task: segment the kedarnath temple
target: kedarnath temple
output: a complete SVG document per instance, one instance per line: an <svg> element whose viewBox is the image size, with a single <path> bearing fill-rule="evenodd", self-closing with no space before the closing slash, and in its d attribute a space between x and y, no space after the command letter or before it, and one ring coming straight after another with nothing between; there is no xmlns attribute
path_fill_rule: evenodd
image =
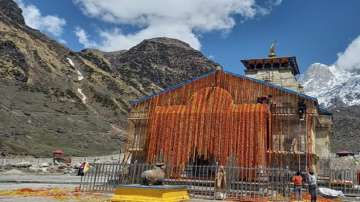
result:
<svg viewBox="0 0 360 202"><path fill-rule="evenodd" d="M295 78L299 73L296 57L277 57L273 47L268 57L259 59L252 59L240 60L245 68L245 75L239 75L221 70L216 70L153 95L134 101L128 118L129 126L128 132L129 140L128 150L132 155L132 159L141 162L154 163L158 161L163 161L167 164L182 167L189 165L234 165L242 167L257 167L288 168L292 170L303 170L310 169L319 170L318 162L328 157L332 118L330 113L320 108L316 98L305 95L301 86Z"/></svg>

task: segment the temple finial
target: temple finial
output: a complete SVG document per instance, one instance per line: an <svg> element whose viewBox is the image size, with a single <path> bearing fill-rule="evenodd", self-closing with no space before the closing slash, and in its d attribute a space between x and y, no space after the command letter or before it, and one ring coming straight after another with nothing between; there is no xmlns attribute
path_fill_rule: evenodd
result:
<svg viewBox="0 0 360 202"><path fill-rule="evenodd" d="M276 45L276 41L273 41L270 48L268 57L272 58L275 57L276 57L275 49Z"/></svg>

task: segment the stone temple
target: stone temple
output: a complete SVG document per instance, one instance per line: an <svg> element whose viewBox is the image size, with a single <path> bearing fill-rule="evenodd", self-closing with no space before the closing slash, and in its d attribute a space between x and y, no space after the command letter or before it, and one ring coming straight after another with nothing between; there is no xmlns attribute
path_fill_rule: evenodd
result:
<svg viewBox="0 0 360 202"><path fill-rule="evenodd" d="M257 167L288 168L294 171L312 169L320 173L329 155L330 139L332 124L332 115L320 107L316 98L305 95L295 77L300 73L297 62L295 57L277 57L273 49L267 58L240 60L245 68L245 75L239 75L221 70L213 71L165 90L159 93L136 100L132 102L132 108L128 118L129 125L127 150L132 154L132 161L152 163L159 161L182 169L189 165L234 165L242 167Z"/></svg>

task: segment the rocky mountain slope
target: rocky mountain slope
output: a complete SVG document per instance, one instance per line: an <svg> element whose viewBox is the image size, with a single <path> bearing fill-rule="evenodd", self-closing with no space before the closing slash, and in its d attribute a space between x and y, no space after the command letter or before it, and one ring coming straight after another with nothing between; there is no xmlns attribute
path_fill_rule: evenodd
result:
<svg viewBox="0 0 360 202"><path fill-rule="evenodd" d="M307 94L318 98L320 104L324 107L330 110L333 114L334 125L333 126L334 130L331 147L332 151L335 152L341 150L348 150L356 152L360 150L360 77L360 73L356 71L348 71L340 66L336 65L327 65L316 63L309 67L306 73L302 76L301 81Z"/></svg>
<svg viewBox="0 0 360 202"><path fill-rule="evenodd" d="M306 93L312 96L316 96L321 104L326 107L343 106L347 106L360 105L360 75L356 72L351 72L345 71L341 69L334 65L330 66L318 63L316 63L311 65L302 79L302 82L305 89Z"/></svg>
<svg viewBox="0 0 360 202"><path fill-rule="evenodd" d="M39 156L51 155L51 151L57 148L63 148L68 155L89 155L104 154L119 150L126 130L126 119L129 108L129 101L158 91L167 87L215 69L219 66L185 43L174 39L162 38L149 39L128 50L113 52L103 52L96 50L84 50L80 52L75 52L65 47L38 31L26 26L19 7L11 0L0 0L0 154L4 155L19 154L27 154Z"/></svg>

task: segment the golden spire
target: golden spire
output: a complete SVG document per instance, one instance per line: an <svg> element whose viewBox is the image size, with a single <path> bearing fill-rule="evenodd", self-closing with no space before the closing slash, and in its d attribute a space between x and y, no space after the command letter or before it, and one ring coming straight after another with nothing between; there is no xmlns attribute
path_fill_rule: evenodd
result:
<svg viewBox="0 0 360 202"><path fill-rule="evenodd" d="M273 41L270 48L268 57L272 58L276 57L275 50L276 45L276 41Z"/></svg>

